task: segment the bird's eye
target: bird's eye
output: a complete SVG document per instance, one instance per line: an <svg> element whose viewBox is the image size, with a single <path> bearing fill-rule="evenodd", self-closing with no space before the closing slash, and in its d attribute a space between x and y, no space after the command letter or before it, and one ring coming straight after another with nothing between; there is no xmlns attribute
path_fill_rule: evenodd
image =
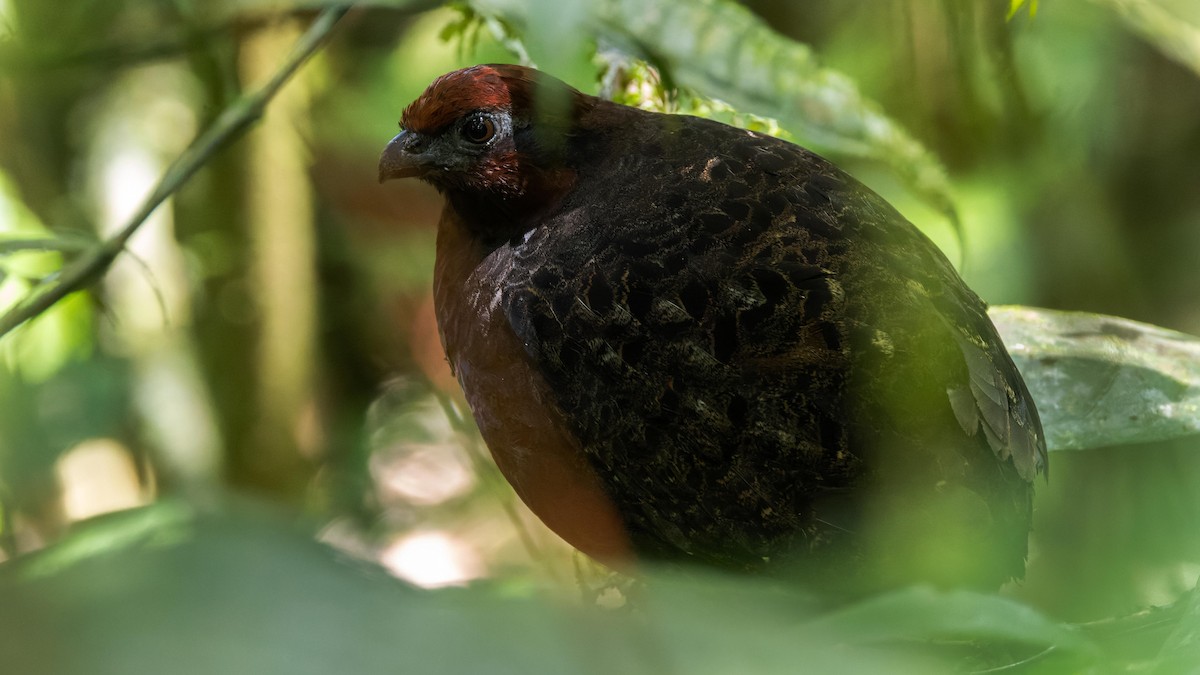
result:
<svg viewBox="0 0 1200 675"><path fill-rule="evenodd" d="M472 143L481 144L486 143L494 137L496 131L494 122L489 117L483 116L476 116L466 121L462 127L461 134L466 140Z"/></svg>

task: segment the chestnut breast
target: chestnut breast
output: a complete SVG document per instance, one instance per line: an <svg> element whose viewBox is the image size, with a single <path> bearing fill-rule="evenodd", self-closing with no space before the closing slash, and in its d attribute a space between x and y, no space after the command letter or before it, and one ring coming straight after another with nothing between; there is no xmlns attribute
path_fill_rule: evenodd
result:
<svg viewBox="0 0 1200 675"><path fill-rule="evenodd" d="M619 564L630 559L630 543L620 517L569 429L543 377L536 371L500 307L501 279L513 263L506 247L487 252L468 232L454 210L447 206L439 223L434 282L434 303L443 345L482 435L498 467L526 505L555 533L588 555L610 564Z"/></svg>

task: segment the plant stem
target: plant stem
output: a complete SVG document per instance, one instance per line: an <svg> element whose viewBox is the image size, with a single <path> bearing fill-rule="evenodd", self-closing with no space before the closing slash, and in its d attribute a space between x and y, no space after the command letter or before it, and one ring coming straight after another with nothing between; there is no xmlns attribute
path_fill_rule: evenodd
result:
<svg viewBox="0 0 1200 675"><path fill-rule="evenodd" d="M218 151L240 136L261 117L268 103L299 68L320 46L342 16L348 11L349 7L332 7L322 11L296 45L284 63L264 86L252 94L240 98L225 109L210 126L168 168L153 191L119 231L109 238L94 245L78 258L65 266L54 281L34 289L21 301L0 317L0 338L25 322L38 316L71 293L83 289L103 276L129 240L156 208L176 191Z"/></svg>

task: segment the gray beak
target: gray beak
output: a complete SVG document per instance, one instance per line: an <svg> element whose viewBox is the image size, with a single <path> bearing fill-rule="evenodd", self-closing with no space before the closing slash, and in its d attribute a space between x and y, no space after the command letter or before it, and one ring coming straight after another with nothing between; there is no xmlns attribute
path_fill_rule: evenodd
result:
<svg viewBox="0 0 1200 675"><path fill-rule="evenodd" d="M405 130L396 135L386 146L381 154L379 166L379 182L383 182L392 179L412 177L418 177L426 173L430 169L429 158L424 154L427 148L426 137L411 131Z"/></svg>

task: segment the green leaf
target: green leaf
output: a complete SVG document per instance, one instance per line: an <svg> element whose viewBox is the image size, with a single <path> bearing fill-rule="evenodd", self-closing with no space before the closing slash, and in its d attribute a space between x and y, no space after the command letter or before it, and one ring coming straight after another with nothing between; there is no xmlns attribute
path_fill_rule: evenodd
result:
<svg viewBox="0 0 1200 675"><path fill-rule="evenodd" d="M88 527L22 564L17 569L22 578L30 579L58 574L78 564L85 564L97 556L115 551L128 550L156 541L174 542L180 539L194 514L190 508L181 502L166 501L144 508L134 509L126 513L100 520L94 526Z"/></svg>
<svg viewBox="0 0 1200 675"><path fill-rule="evenodd" d="M1051 450L1073 450L1168 439L1200 433L1200 338L1146 324L1110 316L1012 306L991 308L990 314L1036 402L1046 434L1047 444Z"/></svg>
<svg viewBox="0 0 1200 675"><path fill-rule="evenodd" d="M228 504L215 511L169 503L107 516L85 524L68 542L0 566L0 657L5 672L39 675L243 674L416 673L427 675L474 673L527 675L572 673L679 674L906 673L951 672L948 664L911 650L855 643L851 636L831 635L829 626L806 628L818 606L797 590L752 579L705 575L651 579L635 612L588 609L560 598L520 597L488 586L424 592L387 577L379 569L340 558L279 515L258 505Z"/></svg>
<svg viewBox="0 0 1200 675"><path fill-rule="evenodd" d="M1006 598L967 591L938 591L928 587L915 587L882 595L841 610L808 624L809 628L818 627L839 635L852 636L853 643L865 645L890 642L953 641L1002 641L1088 654L1094 652L1094 646L1075 628L1053 622L1027 606Z"/></svg>
<svg viewBox="0 0 1200 675"><path fill-rule="evenodd" d="M1196 667L1200 662L1200 587L1196 587L1180 601L1185 605L1183 614L1174 630L1163 643L1154 672L1161 673L1194 672Z"/></svg>
<svg viewBox="0 0 1200 675"><path fill-rule="evenodd" d="M1010 5L1007 16L1007 20L1011 20L1026 3L1026 0L1010 0ZM1031 18L1036 16L1038 8L1038 0L1029 0L1029 13Z"/></svg>
<svg viewBox="0 0 1200 675"><path fill-rule="evenodd" d="M1200 76L1200 26L1185 17L1176 15L1151 0L1097 0L1102 4L1113 10L1126 26L1144 39L1166 56L1192 70L1196 75Z"/></svg>
<svg viewBox="0 0 1200 675"><path fill-rule="evenodd" d="M780 35L744 7L728 0L604 0L586 4L590 11L587 28L602 40L663 67L674 81L701 94L726 101L737 109L776 119L799 138L821 150L864 157L886 163L915 192L958 225L945 171L940 162L900 125L859 92L853 81L842 73L822 67L809 47ZM499 17L528 33L535 24L529 19L541 0L469 0L472 7L481 14Z"/></svg>
<svg viewBox="0 0 1200 675"><path fill-rule="evenodd" d="M0 313L6 312L19 303L38 287L38 280L56 278L63 266L63 253L80 253L88 248L90 240L82 235L57 235L44 226L20 199L17 191L6 176L0 176ZM0 339L0 378L6 370L32 382L44 381L68 363L89 354L92 346L92 309L81 294L74 294L17 333Z"/></svg>

